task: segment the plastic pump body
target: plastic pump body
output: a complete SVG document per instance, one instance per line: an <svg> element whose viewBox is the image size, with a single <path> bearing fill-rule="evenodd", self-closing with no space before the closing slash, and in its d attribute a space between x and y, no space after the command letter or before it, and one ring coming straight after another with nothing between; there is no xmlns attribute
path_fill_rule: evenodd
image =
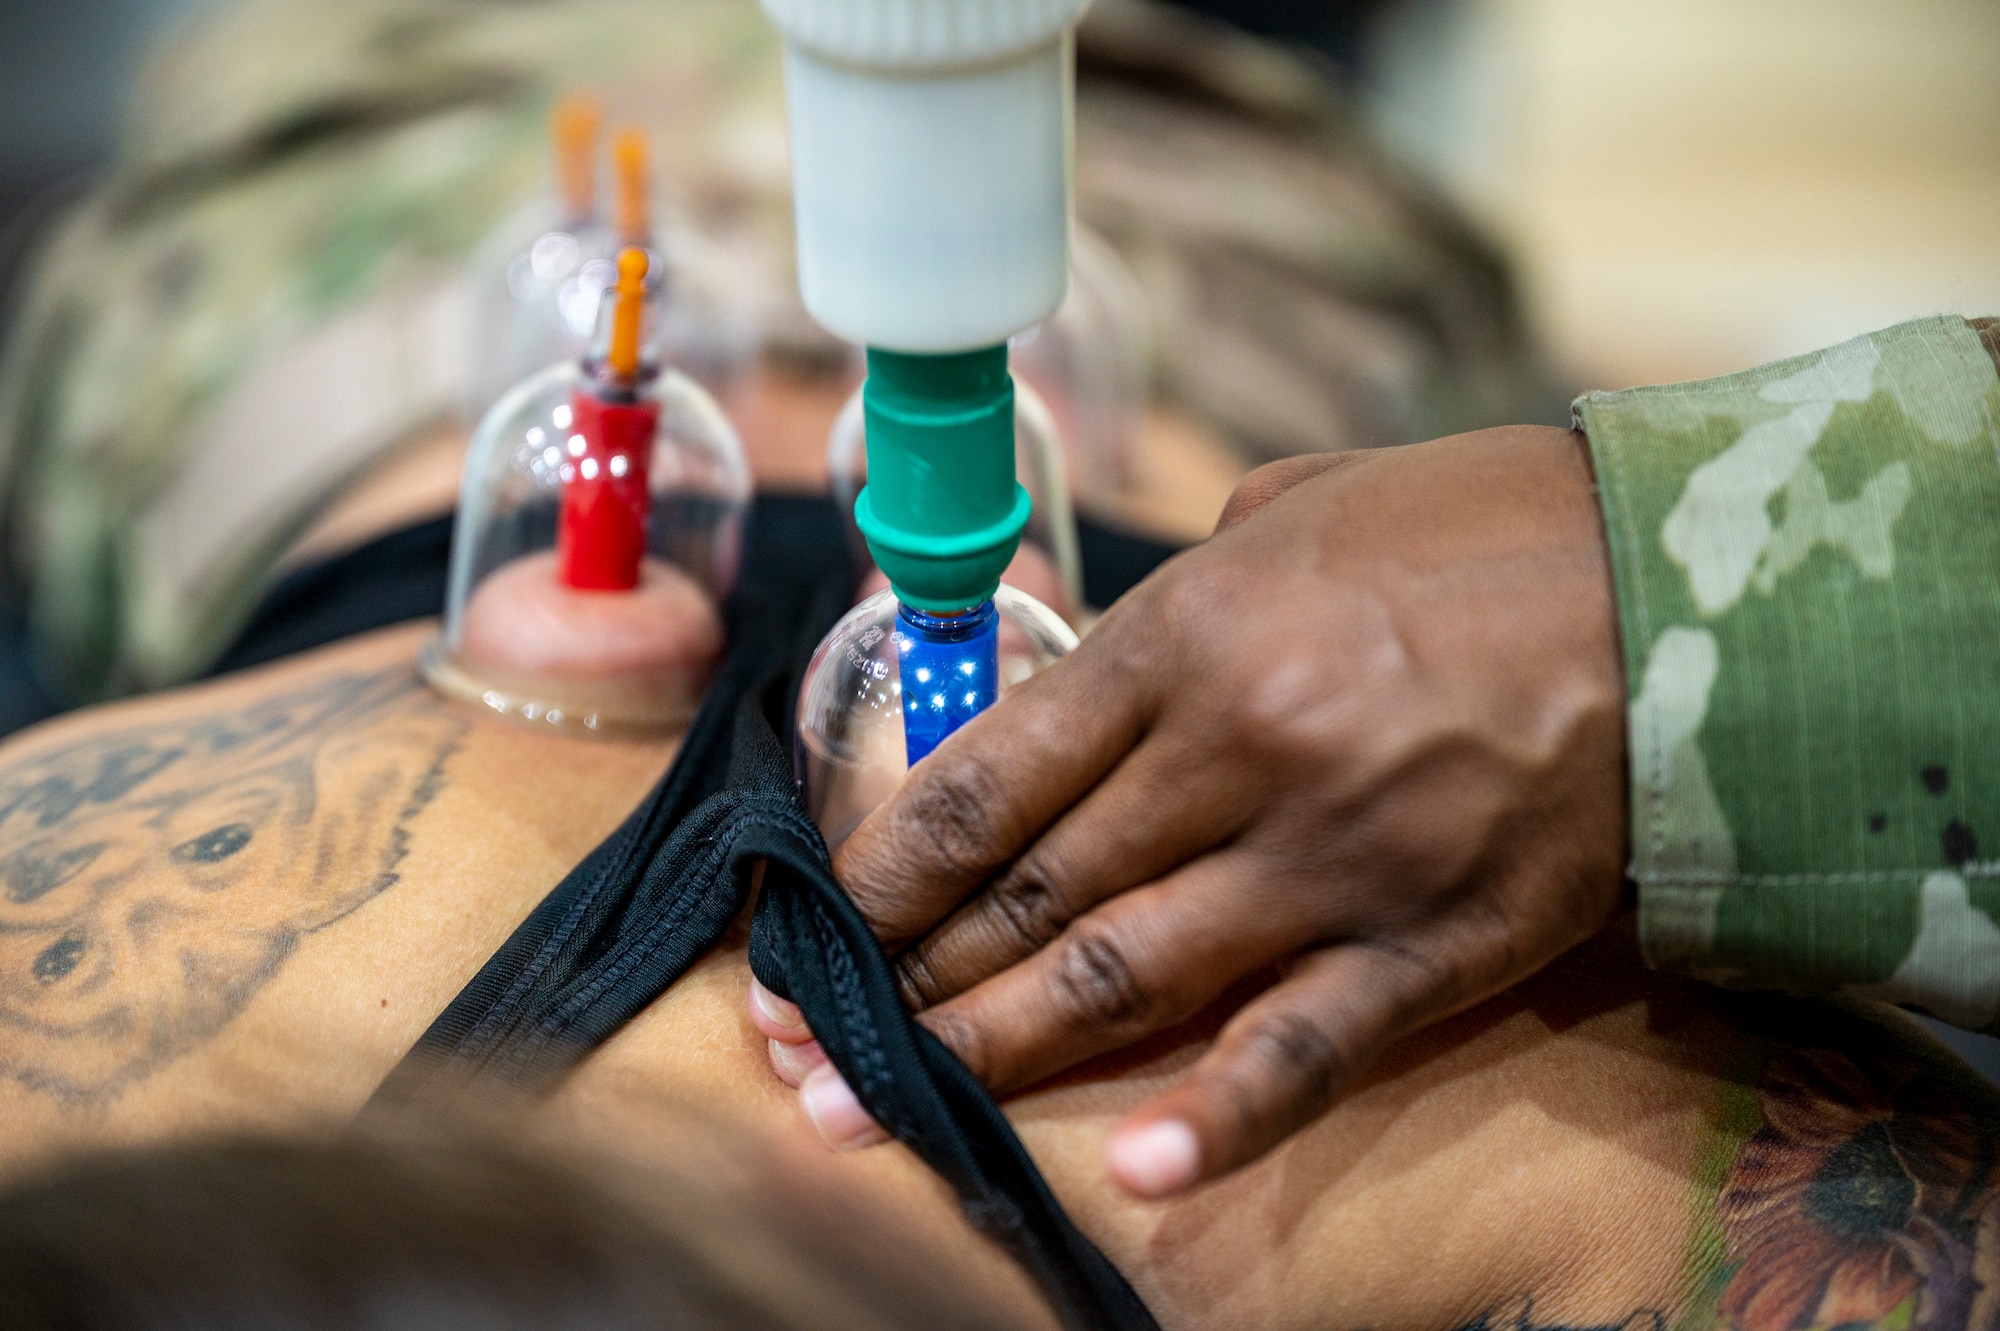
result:
<svg viewBox="0 0 2000 1331"><path fill-rule="evenodd" d="M1005 346L954 355L913 355L870 349L864 397L869 482L856 499L855 519L877 562L904 603L937 615L962 612L990 598L1017 547L1032 504L1015 477L1014 385L1007 370Z"/></svg>
<svg viewBox="0 0 2000 1331"><path fill-rule="evenodd" d="M957 352L998 344L1049 315L1061 303L1068 275L1073 59L1071 31L1087 0L761 0L783 37L800 281L804 305L820 323L854 343L906 352Z"/></svg>
<svg viewBox="0 0 2000 1331"><path fill-rule="evenodd" d="M763 0L783 36L801 293L807 309L822 325L869 348L864 401L869 481L854 505L856 522L900 603L895 639L905 664L943 679L988 680L997 669L992 598L1028 521L1031 502L1014 475L1014 394L1005 340L1051 315L1067 285L1073 112L1073 25L1088 0ZM908 760L914 762L998 695L994 686L937 693L941 705L904 712ZM916 675L905 674L906 703Z"/></svg>
<svg viewBox="0 0 2000 1331"><path fill-rule="evenodd" d="M909 355L871 349L864 398L870 482L856 499L855 519L898 599L895 634L899 663L907 760L912 766L998 697L998 616L992 599L1030 516L1030 496L1015 478L1014 387L1003 346L954 355Z"/></svg>
<svg viewBox="0 0 2000 1331"><path fill-rule="evenodd" d="M1061 36L1018 60L987 68L883 77L827 61L793 45L784 61L791 107L801 289L807 308L833 331L868 345L915 351L952 351L996 343L1042 319L1060 303L1068 279L1068 104L1065 92L1073 56Z"/></svg>
<svg viewBox="0 0 2000 1331"><path fill-rule="evenodd" d="M581 450L572 449L575 471L563 482L557 532L558 574L564 585L581 590L628 591L638 585L650 517L649 464L659 420L660 403L632 392L616 395L599 392L594 384L579 385L572 396L573 439L582 441Z"/></svg>
<svg viewBox="0 0 2000 1331"><path fill-rule="evenodd" d="M1030 495L1031 509L1019 548L1033 551L1045 568L1024 568L1019 553L1004 576L1074 624L1081 618L1084 604L1078 528L1069 487L1070 457L1054 411L1027 379L1011 367L1020 354L1018 346L1010 347L1010 366L1015 388L1015 475ZM873 566L873 556L854 518L855 502L867 478L864 390L858 384L837 416L827 439L827 470L834 503L842 511L848 546L862 566Z"/></svg>

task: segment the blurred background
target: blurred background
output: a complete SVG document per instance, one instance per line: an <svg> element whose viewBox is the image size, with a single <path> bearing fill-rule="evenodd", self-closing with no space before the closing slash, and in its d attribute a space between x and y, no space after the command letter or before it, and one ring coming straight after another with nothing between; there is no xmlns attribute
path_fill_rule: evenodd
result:
<svg viewBox="0 0 2000 1331"><path fill-rule="evenodd" d="M2000 25L1985 0L1455 0L1209 0L1196 6L1246 28L1322 51L1356 92L1383 138L1493 232L1517 264L1530 317L1569 387L1606 387L1711 374L1805 350L1922 312L2000 310ZM108 161L129 87L150 40L222 0L3 0L0 28L0 273L18 264L26 233Z"/></svg>
<svg viewBox="0 0 2000 1331"><path fill-rule="evenodd" d="M2000 20L1983 0L1913 0L1889 6L1862 0L1413 0L1385 11L1365 47L1363 70L1373 122L1500 237L1519 267L1533 321L1572 382L1603 388L1708 375L1807 350L1922 313L2000 309Z"/></svg>
<svg viewBox="0 0 2000 1331"><path fill-rule="evenodd" d="M5 0L0 5L0 287L8 286L36 223L45 219L108 161L127 94L149 40L201 0L79 0L74 4L38 3L34 0Z"/></svg>

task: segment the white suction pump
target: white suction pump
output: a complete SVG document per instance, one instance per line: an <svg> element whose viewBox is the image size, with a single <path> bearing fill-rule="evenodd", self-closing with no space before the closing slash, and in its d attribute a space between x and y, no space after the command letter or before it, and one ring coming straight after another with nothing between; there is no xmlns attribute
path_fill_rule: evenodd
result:
<svg viewBox="0 0 2000 1331"><path fill-rule="evenodd" d="M1050 316L1060 304L1068 281L1074 24L1087 0L761 0L784 39L801 294L808 312L833 332L868 347L869 377L861 394L868 483L854 501L855 521L891 589L861 604L821 646L801 686L797 756L808 807L836 840L889 789L869 775L919 761L1016 678L1045 666L1075 641L1058 615L1002 582L1034 505L1016 476L1016 386L1007 369L1006 339ZM853 748L847 736L874 733L879 743ZM900 730L900 746L882 739L881 724Z"/></svg>
<svg viewBox="0 0 2000 1331"><path fill-rule="evenodd" d="M801 295L810 313L831 331L862 345L906 352L954 352L994 345L1048 317L1062 301L1068 272L1074 26L1088 0L761 0L784 40Z"/></svg>

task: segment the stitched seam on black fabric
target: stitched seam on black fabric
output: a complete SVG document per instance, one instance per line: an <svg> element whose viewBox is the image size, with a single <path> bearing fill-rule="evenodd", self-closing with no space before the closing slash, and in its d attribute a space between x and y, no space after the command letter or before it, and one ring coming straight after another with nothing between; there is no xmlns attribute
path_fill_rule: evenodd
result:
<svg viewBox="0 0 2000 1331"><path fill-rule="evenodd" d="M827 850L821 833L810 817L801 810L790 796L773 796L763 798L778 801L770 810L785 822L790 830L804 840L809 856L820 863L830 873L830 854Z"/></svg>
<svg viewBox="0 0 2000 1331"><path fill-rule="evenodd" d="M461 1057L484 1062L504 1044L507 1030L541 978L574 935L609 881L614 881L632 854L630 845L621 845L614 860L582 889L544 943L522 969L504 995L495 1001L456 1051ZM639 839L639 830L628 823L620 832L628 832L627 842Z"/></svg>
<svg viewBox="0 0 2000 1331"><path fill-rule="evenodd" d="M831 854L818 827L796 802L794 797L773 797L784 799L775 810L797 835L804 840L813 858L823 862L827 870L831 872Z"/></svg>
<svg viewBox="0 0 2000 1331"><path fill-rule="evenodd" d="M770 796L750 796L729 813L708 836L709 848L677 877L681 888L666 912L638 938L601 963L598 975L522 1038L505 1060L505 1066L518 1067L563 1033L584 1010L646 960L698 909L730 857L746 826L756 823L760 814L777 813L795 821L797 815L790 808L768 808Z"/></svg>
<svg viewBox="0 0 2000 1331"><path fill-rule="evenodd" d="M879 1092L894 1093L895 1079L862 990L858 965L817 899L809 902L815 929L845 1033L862 1074L862 1086L856 1089L874 1100ZM892 1117L897 1121L888 1124L898 1137L920 1144L927 1138L919 1124L913 1124L891 1100Z"/></svg>
<svg viewBox="0 0 2000 1331"><path fill-rule="evenodd" d="M640 820L637 807L613 836L618 843L613 858L578 894L565 914L504 995L495 1001L459 1048L461 1057L483 1061L491 1057L496 1045L503 1045L531 991L574 935L602 894L606 883L643 875L651 857L640 863L639 847L654 833L670 800L672 783L699 729L699 720L683 739L682 747L645 800L652 803ZM710 688L733 696L737 691L727 665ZM659 841L662 848L671 838L672 827L660 830ZM506 1059L503 1066L516 1066L515 1059Z"/></svg>
<svg viewBox="0 0 2000 1331"><path fill-rule="evenodd" d="M738 820L741 813L733 812L711 836L715 844L679 878L680 888L660 918L640 937L600 963L596 978L518 1039L500 1062L503 1067L519 1068L572 1024L578 1011L596 1000L605 990L622 979L668 936L677 931L697 908L712 885L718 859L726 859L734 836L725 834Z"/></svg>

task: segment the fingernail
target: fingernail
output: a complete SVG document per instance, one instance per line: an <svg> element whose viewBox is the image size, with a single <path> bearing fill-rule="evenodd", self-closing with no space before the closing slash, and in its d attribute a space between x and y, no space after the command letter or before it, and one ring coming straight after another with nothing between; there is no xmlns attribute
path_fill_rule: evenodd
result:
<svg viewBox="0 0 2000 1331"><path fill-rule="evenodd" d="M829 1062L811 1072L800 1085L800 1097L805 1111L826 1144L837 1150L852 1150L886 1140L886 1135L867 1113L835 1068Z"/></svg>
<svg viewBox="0 0 2000 1331"><path fill-rule="evenodd" d="M825 1054L815 1039L796 1045L773 1039L768 1042L769 1056L779 1078L792 1088L798 1088L813 1071L826 1062Z"/></svg>
<svg viewBox="0 0 2000 1331"><path fill-rule="evenodd" d="M810 1037L800 1009L794 1004L777 996L753 978L749 991L749 1005L753 1024L770 1038L793 1044Z"/></svg>
<svg viewBox="0 0 2000 1331"><path fill-rule="evenodd" d="M1107 1150L1111 1171L1125 1189L1142 1197L1157 1198L1181 1191L1195 1181L1199 1167L1199 1144L1192 1128L1179 1120L1162 1120L1113 1134Z"/></svg>

